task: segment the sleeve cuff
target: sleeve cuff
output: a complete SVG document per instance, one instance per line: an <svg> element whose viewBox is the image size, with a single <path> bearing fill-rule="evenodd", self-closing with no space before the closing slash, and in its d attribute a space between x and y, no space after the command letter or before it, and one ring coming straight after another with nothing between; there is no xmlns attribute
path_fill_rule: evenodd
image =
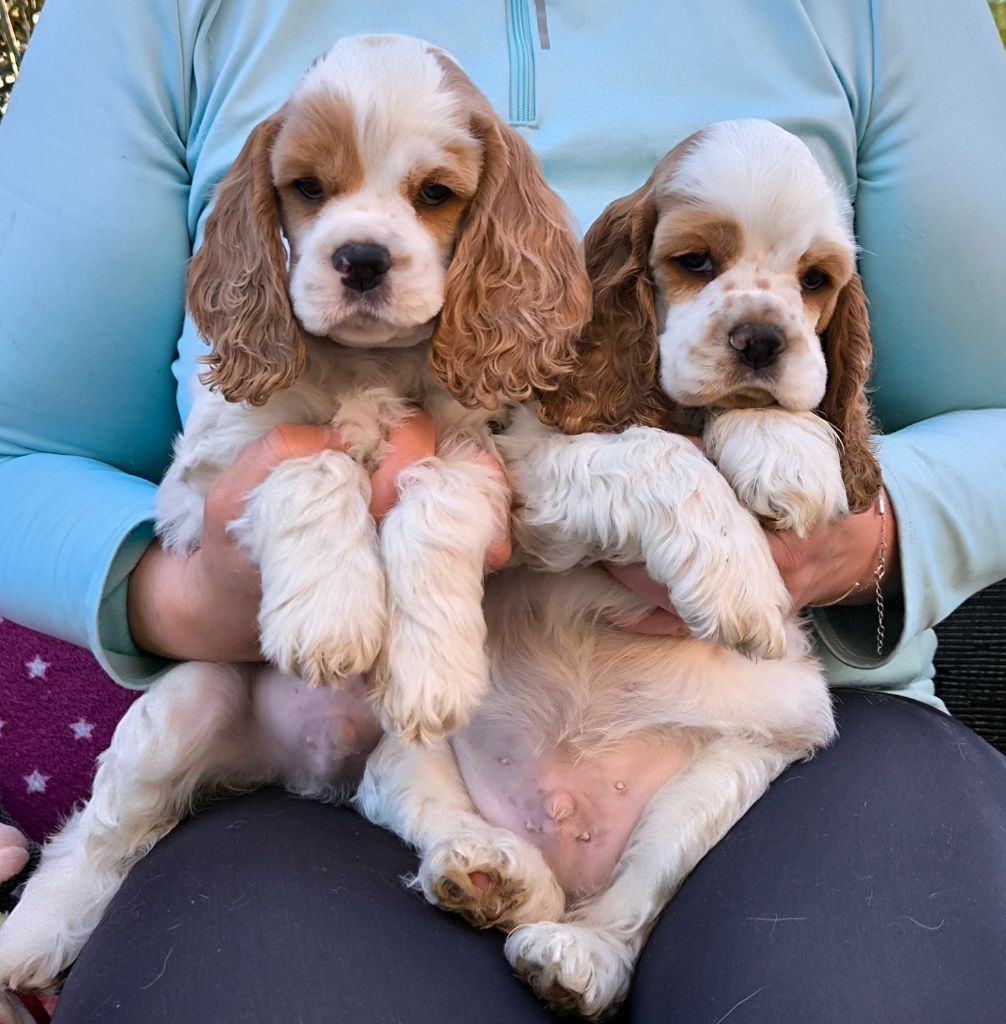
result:
<svg viewBox="0 0 1006 1024"><path fill-rule="evenodd" d="M135 646L128 627L128 596L129 576L152 541L154 533L152 520L146 520L133 528L122 541L109 566L102 589L102 595L92 627L91 649L106 672L119 684L130 689L145 689L166 672L174 663L164 658L148 654Z"/></svg>

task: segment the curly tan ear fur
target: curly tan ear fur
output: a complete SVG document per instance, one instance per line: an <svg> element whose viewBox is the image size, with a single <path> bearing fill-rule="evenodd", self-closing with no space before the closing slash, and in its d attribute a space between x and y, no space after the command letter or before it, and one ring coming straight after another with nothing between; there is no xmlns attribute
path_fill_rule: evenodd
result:
<svg viewBox="0 0 1006 1024"><path fill-rule="evenodd" d="M582 338L574 373L565 379L559 391L543 398L543 418L569 433L617 430L638 422L655 425L664 422L669 404L657 381L658 354L655 294L649 259L657 215L653 177L633 193L610 204L586 234L585 247L587 270L593 286L593 317Z"/></svg>
<svg viewBox="0 0 1006 1024"><path fill-rule="evenodd" d="M843 447L841 458L843 475L851 512L862 512L871 507L881 487L881 470L876 460L871 441L873 426L866 388L872 365L872 352L867 305L860 277L856 272L838 296L835 309L822 336L828 378L826 392L818 411L833 425L840 435Z"/></svg>
<svg viewBox="0 0 1006 1024"><path fill-rule="evenodd" d="M212 388L219 389L228 401L262 405L276 392L291 386L303 368L305 353L300 331L289 301L285 250L282 242L278 199L272 184L270 153L283 120L279 113L256 126L228 174L217 188L215 205L207 220L203 243L190 264L187 286L188 307L201 336L212 345L213 352L202 360L210 367L200 378Z"/></svg>
<svg viewBox="0 0 1006 1024"><path fill-rule="evenodd" d="M473 117L473 129L483 145L483 167L477 193L466 215L447 275L444 304L432 340L431 368L464 405L496 408L500 396L520 401L553 390L571 367L576 343L590 314L590 288L579 247L561 202L548 186L525 141L487 109Z"/></svg>

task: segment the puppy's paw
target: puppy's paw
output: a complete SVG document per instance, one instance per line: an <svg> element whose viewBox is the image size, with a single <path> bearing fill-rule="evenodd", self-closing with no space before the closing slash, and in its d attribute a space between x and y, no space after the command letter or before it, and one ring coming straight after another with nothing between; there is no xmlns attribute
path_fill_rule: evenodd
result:
<svg viewBox="0 0 1006 1024"><path fill-rule="evenodd" d="M324 683L338 685L349 676L370 670L380 651L387 619L386 582L375 525L369 511L370 482L364 470L341 452L324 452L316 456L289 460L277 467L249 497L243 514L228 530L261 568L262 596L259 618L260 639L264 657L282 670L317 685Z"/></svg>
<svg viewBox="0 0 1006 1024"><path fill-rule="evenodd" d="M485 647L485 629L480 609L476 609L479 623L466 630L464 620L454 632L448 629L447 620L435 616L428 625L418 616L394 610L389 624L387 643L374 675L375 695L379 703L382 724L407 742L427 745L457 732L466 726L488 691L489 665Z"/></svg>
<svg viewBox="0 0 1006 1024"><path fill-rule="evenodd" d="M552 872L537 849L520 841L507 830L487 827L486 832L455 837L428 850L422 860L415 884L420 887L430 902L446 910L458 913L476 927L510 930L522 924L560 919L565 909L565 897Z"/></svg>
<svg viewBox="0 0 1006 1024"><path fill-rule="evenodd" d="M740 502L768 526L777 530L791 530L803 538L817 525L839 519L848 514L848 499L841 471L839 439L829 423L813 413L766 409L762 410L733 410L711 418L705 431L704 442L707 454L733 488Z"/></svg>
<svg viewBox="0 0 1006 1024"><path fill-rule="evenodd" d="M779 659L785 655L787 647L787 622L792 610L792 601L773 563L763 570L764 576L754 572L745 578L736 580L717 611L715 624L704 637L718 645L728 647L750 657L772 659Z"/></svg>
<svg viewBox="0 0 1006 1024"><path fill-rule="evenodd" d="M647 554L647 568L651 577L668 585L676 610L693 636L753 657L781 658L786 650L786 621L791 612L791 600L774 562L765 535L754 518L738 504L721 477L713 471L710 490L721 489L722 494L713 493L699 516L690 516L666 546L652 548Z"/></svg>
<svg viewBox="0 0 1006 1024"><path fill-rule="evenodd" d="M86 940L88 933L80 934L57 910L48 915L30 914L22 901L0 927L0 990L45 991L57 985L63 973L75 960Z"/></svg>
<svg viewBox="0 0 1006 1024"><path fill-rule="evenodd" d="M505 945L506 956L514 969L542 999L556 1010L598 1020L614 1012L625 998L631 980L634 957L626 946L601 931L578 925L558 923L536 923L519 927L510 934Z"/></svg>
<svg viewBox="0 0 1006 1024"><path fill-rule="evenodd" d="M384 638L387 620L384 571L375 548L361 545L357 550L342 552L339 572L327 571L326 559L320 556L316 568L297 579L293 573L271 578L263 577L263 596L259 620L262 651L267 660L286 672L304 679L312 685L341 685L348 677L370 671L378 658Z"/></svg>

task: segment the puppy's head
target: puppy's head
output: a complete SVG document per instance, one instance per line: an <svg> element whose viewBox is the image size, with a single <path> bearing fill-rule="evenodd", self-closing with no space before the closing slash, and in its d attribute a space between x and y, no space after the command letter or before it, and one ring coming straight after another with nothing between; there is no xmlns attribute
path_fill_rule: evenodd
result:
<svg viewBox="0 0 1006 1024"><path fill-rule="evenodd" d="M609 206L586 236L586 258L594 289L594 317L584 337L577 375L546 403L546 414L567 431L619 428L634 422L675 423L682 408L703 410L765 406L818 411L836 427L843 441L843 470L852 508L868 508L880 486L880 473L869 447L869 409L865 390L872 359L866 304L856 268L849 204L843 193L831 184L803 142L770 122L751 120L716 124L690 137L664 158L642 188Z"/></svg>
<svg viewBox="0 0 1006 1024"><path fill-rule="evenodd" d="M554 387L557 376L570 365L573 347L589 314L590 292L577 244L561 203L547 186L526 144L494 112L449 55L419 40L383 35L342 40L306 72L283 107L254 130L219 190L189 274L188 303L199 333L214 346L205 380L231 400L260 404L295 380L305 361L301 332L350 347L391 348L432 339L432 367L463 403L493 406L500 396L520 398Z"/></svg>

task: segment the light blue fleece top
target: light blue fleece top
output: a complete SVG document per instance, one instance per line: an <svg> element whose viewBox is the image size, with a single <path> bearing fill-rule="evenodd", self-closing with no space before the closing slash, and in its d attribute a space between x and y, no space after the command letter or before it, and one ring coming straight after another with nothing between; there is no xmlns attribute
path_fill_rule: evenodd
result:
<svg viewBox="0 0 1006 1024"><path fill-rule="evenodd" d="M1006 506L1006 104L1006 62L983 0L774 0L770 3L603 0L380 0L363 5L317 0L48 0L0 136L0 615L88 647L124 686L144 686L166 666L132 646L125 614L128 576L151 538L154 491L189 403L188 386L201 345L183 314L184 274L213 186L226 172L252 126L279 106L299 73L340 35L392 31L422 36L452 51L501 113L519 126L584 229L610 201L641 184L659 157L694 129L723 118L764 117L800 134L854 197L877 352L874 400L886 433L880 455L899 526L904 599L888 611L888 658L880 662L873 648L874 609L834 610L817 618L830 679L905 691L931 700L933 625L969 595L1006 574L1006 536L999 523Z"/></svg>

